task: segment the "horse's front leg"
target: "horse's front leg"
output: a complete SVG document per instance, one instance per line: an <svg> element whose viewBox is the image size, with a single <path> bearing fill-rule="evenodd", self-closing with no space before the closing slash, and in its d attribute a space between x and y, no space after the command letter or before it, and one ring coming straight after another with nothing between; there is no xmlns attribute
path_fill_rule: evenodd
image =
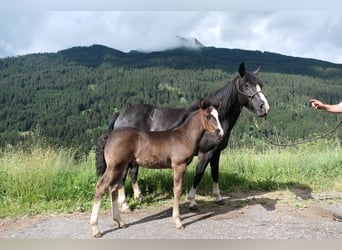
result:
<svg viewBox="0 0 342 250"><path fill-rule="evenodd" d="M189 205L189 209L192 210L197 210L197 203L195 199L196 194L198 186L202 178L206 168L212 155L212 151L206 153L200 152L199 151L198 158L198 162L196 168L195 176L194 177L194 181L192 186L190 190L188 195Z"/></svg>
<svg viewBox="0 0 342 250"><path fill-rule="evenodd" d="M178 165L174 167L174 194L173 213L173 217L174 221L176 224L176 228L179 229L184 229L184 227L182 223L181 224L181 219L180 215L179 208L180 199L182 191L182 184L186 168L186 164L181 164L183 165Z"/></svg>
<svg viewBox="0 0 342 250"><path fill-rule="evenodd" d="M218 182L219 178L219 165L220 155L220 151L216 151L218 152L215 152L210 161L211 171L212 178L213 182L213 194L216 199L216 201L219 205L223 205L224 204L223 197L221 196Z"/></svg>

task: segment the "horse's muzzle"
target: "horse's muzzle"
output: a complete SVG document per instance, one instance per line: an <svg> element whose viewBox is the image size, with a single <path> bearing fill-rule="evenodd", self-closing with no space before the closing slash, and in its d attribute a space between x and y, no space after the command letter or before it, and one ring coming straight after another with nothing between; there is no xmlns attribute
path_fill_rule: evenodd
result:
<svg viewBox="0 0 342 250"><path fill-rule="evenodd" d="M216 136L217 134L218 139L222 139L222 138L224 134L223 130L219 129L216 129L215 132Z"/></svg>

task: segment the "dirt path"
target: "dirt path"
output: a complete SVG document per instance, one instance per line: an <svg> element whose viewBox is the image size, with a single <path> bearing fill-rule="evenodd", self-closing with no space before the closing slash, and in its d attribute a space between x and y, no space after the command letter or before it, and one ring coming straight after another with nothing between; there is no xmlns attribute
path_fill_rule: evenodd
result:
<svg viewBox="0 0 342 250"><path fill-rule="evenodd" d="M181 207L181 212L185 229L177 230L171 218L171 209L169 204L152 208L138 209L122 216L128 225L127 229L118 229L116 225L111 219L110 213L106 210L100 213L99 227L104 234L103 239L233 239L342 239L342 222L337 222L332 219L332 212L337 211L342 212L342 192L323 194L313 194L298 191L282 191L260 194L241 194L225 199L225 204L220 206L204 199L200 199L198 212L189 211L185 201ZM91 228L89 224L90 213L63 215L41 215L33 217L0 219L0 239L14 238L19 239L92 239Z"/></svg>

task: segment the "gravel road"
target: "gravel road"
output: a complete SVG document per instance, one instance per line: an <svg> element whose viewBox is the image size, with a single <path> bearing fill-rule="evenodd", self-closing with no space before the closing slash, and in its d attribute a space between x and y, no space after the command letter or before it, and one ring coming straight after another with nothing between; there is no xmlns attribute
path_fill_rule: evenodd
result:
<svg viewBox="0 0 342 250"><path fill-rule="evenodd" d="M189 211L185 200L180 207L185 230L177 230L171 216L172 210L169 203L161 206L137 209L130 213L121 215L129 227L123 229L118 229L116 224L112 221L109 211L100 211L99 227L103 234L103 239L231 239L342 239L342 223L332 220L332 211L342 211L342 192L337 192L326 194L313 194L298 190L296 191L281 191L258 194L239 194L234 197L226 197L224 205L217 205L205 199L200 199L198 211ZM90 211L88 213L64 215L58 214L41 215L32 217L14 218L8 218L0 219L0 239L91 239L92 235L89 223Z"/></svg>

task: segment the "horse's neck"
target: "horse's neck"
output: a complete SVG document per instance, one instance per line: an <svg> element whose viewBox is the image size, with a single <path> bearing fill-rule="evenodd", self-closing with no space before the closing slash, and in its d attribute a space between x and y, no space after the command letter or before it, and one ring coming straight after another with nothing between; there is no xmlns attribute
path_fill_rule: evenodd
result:
<svg viewBox="0 0 342 250"><path fill-rule="evenodd" d="M242 105L239 103L238 98L238 92L236 87L236 83L237 79L234 79L233 81L227 84L220 89L216 94L218 95L215 97L219 99L218 96L221 96L221 100L223 101L222 106L219 111L220 116L220 120L228 120L230 125L234 125L240 114L242 109Z"/></svg>
<svg viewBox="0 0 342 250"><path fill-rule="evenodd" d="M184 133L186 138L188 138L188 143L194 148L199 142L205 131L205 130L202 123L201 118L200 110L198 110L178 129Z"/></svg>
<svg viewBox="0 0 342 250"><path fill-rule="evenodd" d="M180 111L179 116L176 122L175 122L171 125L169 129L174 129L180 127L195 111L199 109L199 107L198 102L195 102L186 107Z"/></svg>

